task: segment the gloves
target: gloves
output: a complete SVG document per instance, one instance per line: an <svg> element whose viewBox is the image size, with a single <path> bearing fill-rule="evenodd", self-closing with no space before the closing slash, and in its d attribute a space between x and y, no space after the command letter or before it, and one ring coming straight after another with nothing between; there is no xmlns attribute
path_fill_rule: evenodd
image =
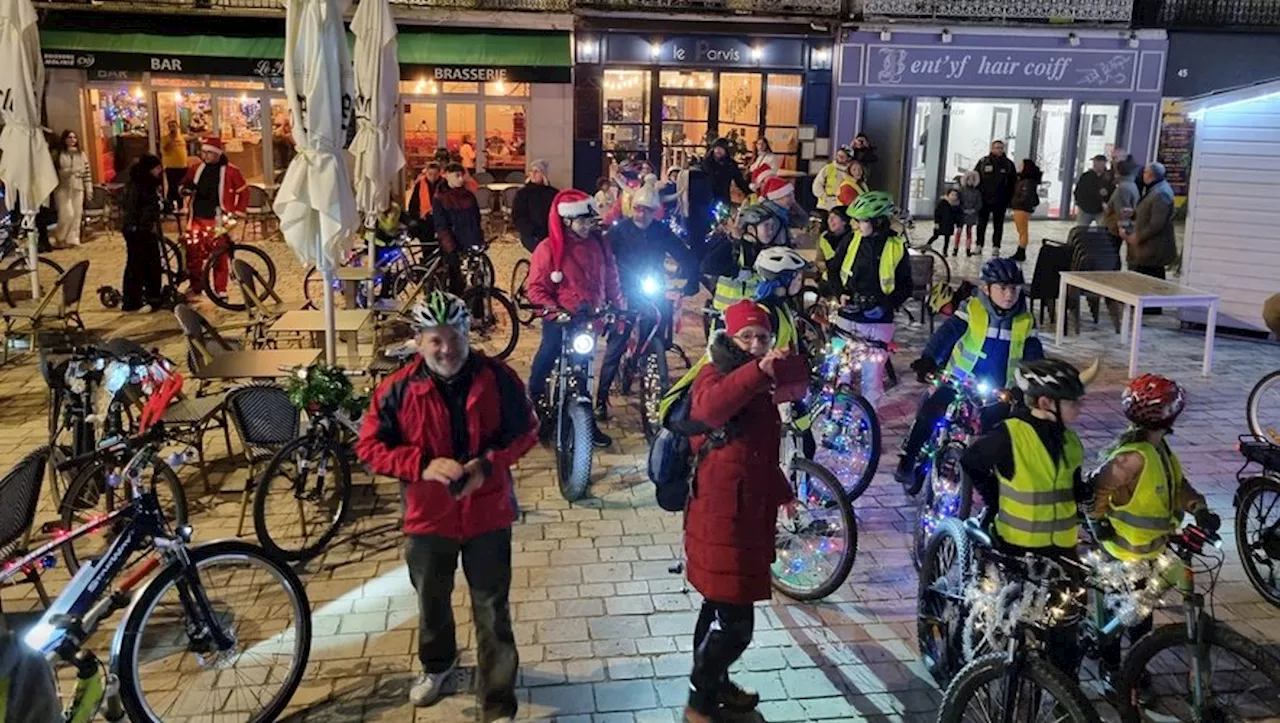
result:
<svg viewBox="0 0 1280 723"><path fill-rule="evenodd" d="M1094 538L1099 541L1109 540L1115 538L1115 532L1109 521L1104 520L1092 520L1090 524Z"/></svg>
<svg viewBox="0 0 1280 723"><path fill-rule="evenodd" d="M1221 517L1207 508L1201 508L1194 513L1195 524L1208 532L1213 533L1217 533L1221 526Z"/></svg>
<svg viewBox="0 0 1280 723"><path fill-rule="evenodd" d="M924 383L929 375L937 371L938 368L936 363L933 359L926 357L922 357L912 362L910 368L915 372L920 383Z"/></svg>

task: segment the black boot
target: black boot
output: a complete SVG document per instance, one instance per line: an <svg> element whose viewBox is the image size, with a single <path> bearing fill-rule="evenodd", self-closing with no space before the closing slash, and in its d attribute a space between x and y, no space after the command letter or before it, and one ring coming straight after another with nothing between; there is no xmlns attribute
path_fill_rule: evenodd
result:
<svg viewBox="0 0 1280 723"><path fill-rule="evenodd" d="M1026 252L1025 248L1019 247L1017 251L1013 255L1008 258L1016 262L1022 262L1026 260Z"/></svg>
<svg viewBox="0 0 1280 723"><path fill-rule="evenodd" d="M607 398L598 396L595 403L594 412L595 419L601 422L605 422L609 420L608 402Z"/></svg>
<svg viewBox="0 0 1280 723"><path fill-rule="evenodd" d="M721 707L728 711L739 714L748 713L755 710L761 700L757 691L744 689L731 680L727 678L722 682L718 691L717 700Z"/></svg>
<svg viewBox="0 0 1280 723"><path fill-rule="evenodd" d="M593 420L592 429L592 443L594 447L601 448L606 448L612 445L613 441L611 437L600 430L599 426Z"/></svg>
<svg viewBox="0 0 1280 723"><path fill-rule="evenodd" d="M914 484L916 476L914 458L904 454L900 458L894 474L894 479L906 488L911 488Z"/></svg>

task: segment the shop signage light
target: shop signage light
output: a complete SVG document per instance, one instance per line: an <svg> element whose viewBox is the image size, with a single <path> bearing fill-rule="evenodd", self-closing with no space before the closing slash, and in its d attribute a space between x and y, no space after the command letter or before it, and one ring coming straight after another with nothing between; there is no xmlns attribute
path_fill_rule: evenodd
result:
<svg viewBox="0 0 1280 723"><path fill-rule="evenodd" d="M1223 109L1251 104L1280 97L1280 91L1276 91L1248 98L1238 99L1200 108L1190 112L1189 115L1192 119L1197 120L1203 118L1205 114L1211 111L1218 111Z"/></svg>

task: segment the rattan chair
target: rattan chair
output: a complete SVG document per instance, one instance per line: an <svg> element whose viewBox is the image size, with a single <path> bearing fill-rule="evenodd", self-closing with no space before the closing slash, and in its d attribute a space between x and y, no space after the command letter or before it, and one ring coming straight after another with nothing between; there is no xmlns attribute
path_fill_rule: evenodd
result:
<svg viewBox="0 0 1280 723"><path fill-rule="evenodd" d="M84 329L84 324L78 312L87 276L89 260L82 260L71 267L58 278L40 300L20 302L11 308L0 309L4 329L3 352L0 352L0 363L7 363L10 336L17 335L29 335L32 351L37 349L41 332L52 330Z"/></svg>
<svg viewBox="0 0 1280 723"><path fill-rule="evenodd" d="M263 226L270 223L274 220L278 225L278 219L273 210L270 197L265 188L258 185L249 185L248 190L248 195L244 221L241 228L241 242L244 242L247 236L249 225L253 225L255 229L255 235L260 238L263 234Z"/></svg>
<svg viewBox="0 0 1280 723"><path fill-rule="evenodd" d="M227 338L207 320L188 305L180 304L174 308L174 312L187 343L187 365L193 375L198 375L208 363L221 354L243 350L247 346L243 341ZM258 325L251 323L224 327L223 332L238 328L249 335ZM201 396L206 391L203 380L196 396Z"/></svg>
<svg viewBox="0 0 1280 723"><path fill-rule="evenodd" d="M505 182L521 184L525 183L527 179L526 174L522 171L515 171L508 174L505 179Z"/></svg>
<svg viewBox="0 0 1280 723"><path fill-rule="evenodd" d="M243 490L237 531L237 535L242 535L251 492L257 482L259 466L268 462L281 447L299 436L300 426L300 414L282 387L267 383L255 383L238 387L226 394L225 403L242 444L249 475Z"/></svg>
<svg viewBox="0 0 1280 723"><path fill-rule="evenodd" d="M483 186L495 182L495 178L492 173L486 171L482 171L473 175L473 178L478 185Z"/></svg>
<svg viewBox="0 0 1280 723"><path fill-rule="evenodd" d="M286 312L304 308L305 304L285 302L251 264L240 259L233 259L231 272L234 279L240 287L251 322L258 324L253 335L257 341L266 341L266 330Z"/></svg>
<svg viewBox="0 0 1280 723"><path fill-rule="evenodd" d="M9 561L27 555L29 541L33 530L39 497L49 453L49 447L43 446L23 457L0 481L0 560ZM31 565L14 576L20 581L33 585L42 605L47 608L51 603L39 575L38 565Z"/></svg>

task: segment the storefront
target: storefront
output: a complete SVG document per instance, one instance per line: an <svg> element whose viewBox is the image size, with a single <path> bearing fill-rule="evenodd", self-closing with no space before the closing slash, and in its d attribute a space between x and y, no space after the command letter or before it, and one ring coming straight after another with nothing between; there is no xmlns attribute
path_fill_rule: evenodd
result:
<svg viewBox="0 0 1280 723"><path fill-rule="evenodd" d="M575 183L588 189L608 165L608 159L637 153L661 170L681 165L692 155L702 155L711 139L727 137L745 151L761 136L768 139L784 170L802 170L800 126L814 126L817 137L826 135L829 125L831 42L830 37L758 37L697 34L660 36L636 33L598 33L580 30L577 40L577 147Z"/></svg>
<svg viewBox="0 0 1280 723"><path fill-rule="evenodd" d="M156 152L172 121L176 123L194 160L201 136L221 136L230 160L241 168L249 183L277 186L294 155L289 109L283 93L283 36L279 37L171 36L141 33L42 30L43 57L51 79L47 102L54 127L80 129L91 154L95 182L110 183L144 152ZM523 169L528 158L544 154L559 162L564 179L568 178L570 140L568 126L571 62L569 33L487 33L434 31L399 34L402 83L402 132L410 172L415 172L442 147L474 169L502 174ZM547 126L540 129L532 120L545 114Z"/></svg>
<svg viewBox="0 0 1280 723"><path fill-rule="evenodd" d="M1072 214L1071 194L1075 180L1088 166L1090 158L1123 146L1142 163L1153 159L1167 44L1162 31L1065 31L1022 28L1000 34L965 28L895 28L888 31L850 33L836 55L835 141L848 142L858 131L867 133L880 154L872 184L903 196L915 215L930 215L941 191L952 184L987 153L991 139L1004 139L1008 156L1018 163L1032 157L1044 172L1037 217L1063 218Z"/></svg>

